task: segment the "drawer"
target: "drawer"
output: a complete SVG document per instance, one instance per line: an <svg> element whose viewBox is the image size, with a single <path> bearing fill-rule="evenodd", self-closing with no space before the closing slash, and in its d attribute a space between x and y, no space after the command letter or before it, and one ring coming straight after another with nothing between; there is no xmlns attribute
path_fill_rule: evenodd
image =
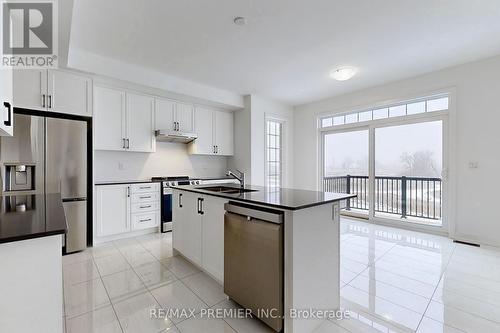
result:
<svg viewBox="0 0 500 333"><path fill-rule="evenodd" d="M155 212L139 213L131 215L131 225L133 230L138 230L148 228L155 227L159 225L160 216L158 211Z"/></svg>
<svg viewBox="0 0 500 333"><path fill-rule="evenodd" d="M146 193L153 192L159 192L160 190L160 183L139 183L137 184L132 184L130 185L132 194Z"/></svg>
<svg viewBox="0 0 500 333"><path fill-rule="evenodd" d="M155 202L159 202L160 200L160 195L159 190L158 192L150 193L140 193L132 194L131 199L132 204L136 203Z"/></svg>
<svg viewBox="0 0 500 333"><path fill-rule="evenodd" d="M152 202L136 203L132 203L131 205L131 209L132 213L139 213L153 211L159 210L160 208L159 202L154 201Z"/></svg>

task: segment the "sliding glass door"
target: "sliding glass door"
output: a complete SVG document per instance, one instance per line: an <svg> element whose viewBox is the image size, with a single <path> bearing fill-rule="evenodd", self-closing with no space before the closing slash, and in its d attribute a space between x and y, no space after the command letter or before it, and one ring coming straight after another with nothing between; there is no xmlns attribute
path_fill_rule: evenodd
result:
<svg viewBox="0 0 500 333"><path fill-rule="evenodd" d="M421 117L423 118L400 121L379 122L360 127L353 124L339 129L322 132L322 157L323 163L321 185L324 191L357 194L356 198L347 202L343 210L343 214L363 214L366 218L392 224L408 224L424 228L439 228L443 226L445 187L445 181L442 177L446 168L446 148L445 135L447 123L446 117Z"/></svg>
<svg viewBox="0 0 500 333"><path fill-rule="evenodd" d="M443 168L443 121L438 121L423 122L375 128L375 176L374 215L381 218L400 219L406 222L410 222L441 226L442 220L442 181L441 177Z"/></svg>
<svg viewBox="0 0 500 333"><path fill-rule="evenodd" d="M328 133L324 135L324 168L323 172L324 176L323 185L325 191L348 193L354 193L358 196L350 200L345 205L344 210L356 213L368 215L370 206L369 195L369 129L367 129Z"/></svg>

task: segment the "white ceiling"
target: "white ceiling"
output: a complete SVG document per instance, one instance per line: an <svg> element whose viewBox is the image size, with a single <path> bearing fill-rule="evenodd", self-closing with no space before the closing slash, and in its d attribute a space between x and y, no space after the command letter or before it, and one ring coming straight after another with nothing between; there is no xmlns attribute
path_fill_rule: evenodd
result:
<svg viewBox="0 0 500 333"><path fill-rule="evenodd" d="M289 104L297 105L495 55L500 53L500 8L498 0L452 0L413 1L389 0L246 0L75 0L70 47L136 65L147 67L166 74L242 94L261 94ZM345 65L359 67L359 74L349 81L338 82L329 78L328 74L331 69ZM234 16L245 16L248 22L246 26L236 26L233 22Z"/></svg>

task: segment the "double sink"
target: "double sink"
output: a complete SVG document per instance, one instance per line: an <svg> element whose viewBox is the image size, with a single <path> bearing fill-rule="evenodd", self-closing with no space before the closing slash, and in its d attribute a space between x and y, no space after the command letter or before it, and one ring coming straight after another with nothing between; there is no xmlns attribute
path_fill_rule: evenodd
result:
<svg viewBox="0 0 500 333"><path fill-rule="evenodd" d="M238 188L227 186L212 186L210 187L197 187L200 189L213 192L216 192L228 194L239 194L249 192L254 192L258 190L245 189L243 188Z"/></svg>

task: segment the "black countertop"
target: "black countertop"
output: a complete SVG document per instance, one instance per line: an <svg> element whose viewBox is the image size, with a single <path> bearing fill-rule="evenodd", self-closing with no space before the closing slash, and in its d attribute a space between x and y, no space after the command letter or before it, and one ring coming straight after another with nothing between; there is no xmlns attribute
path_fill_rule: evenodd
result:
<svg viewBox="0 0 500 333"><path fill-rule="evenodd" d="M96 186L105 185L114 185L129 184L148 183L153 183L158 182L160 181L144 180L132 180L128 181L99 181L95 183Z"/></svg>
<svg viewBox="0 0 500 333"><path fill-rule="evenodd" d="M254 190L256 191L234 194L209 191L202 188L207 187L211 187L215 185L191 186L185 185L183 186L175 186L172 188L213 196L250 203L289 210L295 210L302 209L348 199L357 196L354 194L348 194L328 192L323 192L304 190L281 188L269 188L258 186L247 185L244 189ZM218 184L215 186L224 186L238 188L240 187L233 183L230 184Z"/></svg>
<svg viewBox="0 0 500 333"><path fill-rule="evenodd" d="M35 238L63 234L67 231L66 219L60 194L52 194L42 195L37 194L35 195L24 195L0 196L0 243L5 243Z"/></svg>

